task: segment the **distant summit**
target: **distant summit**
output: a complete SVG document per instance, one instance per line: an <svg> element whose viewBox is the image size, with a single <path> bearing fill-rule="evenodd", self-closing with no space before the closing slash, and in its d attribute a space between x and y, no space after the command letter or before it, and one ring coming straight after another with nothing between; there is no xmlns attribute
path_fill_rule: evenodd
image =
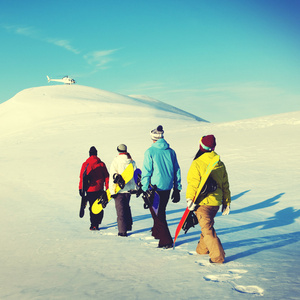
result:
<svg viewBox="0 0 300 300"><path fill-rule="evenodd" d="M61 117L65 115L84 114L90 113L97 114L105 114L106 117L112 115L119 118L139 117L153 116L166 119L175 119L194 120L202 122L208 122L202 118L170 105L146 96L134 95L128 96L99 89L78 85L55 85L51 86L45 86L26 89L16 94L13 98L1 104L1 108L0 117L2 118L11 111L11 115L7 118L11 118L15 115L19 115L19 122L23 119L29 122L54 118Z"/></svg>
<svg viewBox="0 0 300 300"><path fill-rule="evenodd" d="M135 100L139 103L153 107L163 111L170 112L176 114L177 114L191 118L201 122L209 122L193 114L187 112L183 110L177 108L173 106L147 96L139 95L130 95L128 96L132 98Z"/></svg>

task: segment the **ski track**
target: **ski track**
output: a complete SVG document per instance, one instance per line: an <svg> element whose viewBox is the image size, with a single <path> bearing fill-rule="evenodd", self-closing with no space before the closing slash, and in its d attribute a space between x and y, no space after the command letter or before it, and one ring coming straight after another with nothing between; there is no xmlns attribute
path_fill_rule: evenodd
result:
<svg viewBox="0 0 300 300"><path fill-rule="evenodd" d="M166 258L172 260L181 259L185 257L191 256L195 256L195 263L202 267L206 267L213 274L203 276L203 280L212 282L217 284L224 282L229 284L233 290L239 293L248 294L252 294L258 296L264 296L264 289L258 286L252 285L247 286L243 285L237 285L234 281L242 278L244 274L245 274L249 271L245 269L228 269L226 274L223 270L218 268L218 265L212 264L209 261L209 255L198 255L196 251L187 251L186 247L178 246L177 245L176 250L181 254L177 255L172 255ZM172 251L172 249L164 250L166 249L157 249L157 241L153 237L146 234L140 233L132 233L128 235L128 238L132 238L137 239L141 241L143 246L153 248L157 250L164 251ZM109 228L105 228L95 233L102 235L111 236L116 236L116 232L117 228L111 227ZM225 264L221 266L227 266Z"/></svg>

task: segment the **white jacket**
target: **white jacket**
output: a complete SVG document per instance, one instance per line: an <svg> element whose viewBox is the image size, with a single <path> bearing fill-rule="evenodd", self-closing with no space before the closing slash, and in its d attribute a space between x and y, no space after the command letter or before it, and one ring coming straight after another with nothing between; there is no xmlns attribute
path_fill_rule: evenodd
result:
<svg viewBox="0 0 300 300"><path fill-rule="evenodd" d="M134 170L136 170L136 165L135 161L129 158L128 158L126 153L120 153L119 155L115 157L110 167L110 173L109 171L110 176L109 183L109 189L112 195L116 193L115 192L116 184L113 183L113 176L115 173L122 174L122 173L131 162L133 165ZM136 189L136 185L133 177L125 186L124 188L119 191L119 193L125 193L129 191L129 190L133 190Z"/></svg>

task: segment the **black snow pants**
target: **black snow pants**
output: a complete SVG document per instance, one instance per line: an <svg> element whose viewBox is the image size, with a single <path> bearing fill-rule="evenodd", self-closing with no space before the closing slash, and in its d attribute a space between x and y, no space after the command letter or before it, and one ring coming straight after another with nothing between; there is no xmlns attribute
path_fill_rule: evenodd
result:
<svg viewBox="0 0 300 300"><path fill-rule="evenodd" d="M168 225L166 219L166 209L169 199L170 194L170 190L165 190L167 191L157 191L160 197L158 213L157 216L151 206L150 210L154 223L152 230L152 235L155 239L159 239L159 243L158 247L163 247L173 245L173 240L169 230Z"/></svg>
<svg viewBox="0 0 300 300"><path fill-rule="evenodd" d="M103 210L98 214L93 214L91 208L96 199L98 199L104 191L102 190L95 192L87 192L87 194L86 198L89 203L90 207L89 206L90 213L90 217L91 227L97 227L101 224L104 214L104 210Z"/></svg>

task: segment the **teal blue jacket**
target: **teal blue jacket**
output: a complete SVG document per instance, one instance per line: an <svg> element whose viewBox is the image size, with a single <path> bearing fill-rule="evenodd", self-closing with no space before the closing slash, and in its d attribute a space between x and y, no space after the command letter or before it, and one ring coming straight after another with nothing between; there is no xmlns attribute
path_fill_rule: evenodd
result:
<svg viewBox="0 0 300 300"><path fill-rule="evenodd" d="M169 147L169 145L164 139L160 139L153 144L149 149L147 149L144 155L144 159L142 171L142 177L141 181L143 190L146 191L150 183L157 186L157 190L170 190L174 187L175 189L182 190L180 168L177 159L175 151Z"/></svg>

